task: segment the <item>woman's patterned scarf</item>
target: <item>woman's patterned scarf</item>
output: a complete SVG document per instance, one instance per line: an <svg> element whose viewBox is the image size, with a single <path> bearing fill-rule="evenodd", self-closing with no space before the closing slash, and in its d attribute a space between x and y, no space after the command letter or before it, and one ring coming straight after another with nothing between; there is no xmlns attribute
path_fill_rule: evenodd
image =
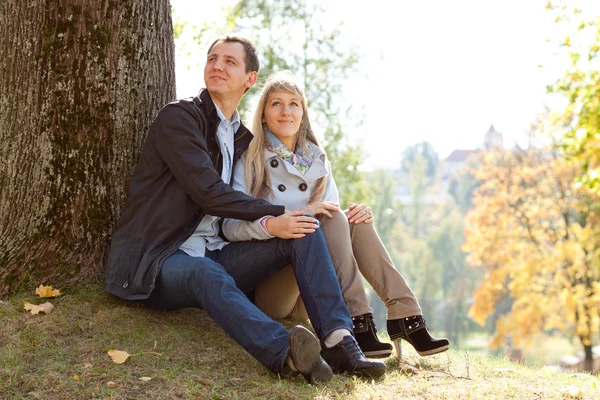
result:
<svg viewBox="0 0 600 400"><path fill-rule="evenodd" d="M311 165L314 158L314 150L313 145L309 142L307 142L306 156L301 149L297 147L295 154L284 144L280 140L280 139L265 127L266 136L268 149L275 153L284 160L288 162L292 165L303 175L304 175Z"/></svg>

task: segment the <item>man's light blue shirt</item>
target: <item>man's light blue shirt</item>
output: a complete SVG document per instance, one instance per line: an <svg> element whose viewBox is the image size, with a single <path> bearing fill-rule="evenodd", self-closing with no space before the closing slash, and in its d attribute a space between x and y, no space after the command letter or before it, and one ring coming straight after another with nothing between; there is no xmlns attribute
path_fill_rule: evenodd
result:
<svg viewBox="0 0 600 400"><path fill-rule="evenodd" d="M179 248L192 257L204 257L207 249L211 251L222 249L228 243L218 236L219 232L218 222L220 218L209 215L205 215L194 232ZM230 120L227 119L217 105L215 104L218 116L221 120L216 133L217 138L223 158L223 166L221 178L225 183L229 184L231 179L233 164L234 136L241 124L237 109Z"/></svg>

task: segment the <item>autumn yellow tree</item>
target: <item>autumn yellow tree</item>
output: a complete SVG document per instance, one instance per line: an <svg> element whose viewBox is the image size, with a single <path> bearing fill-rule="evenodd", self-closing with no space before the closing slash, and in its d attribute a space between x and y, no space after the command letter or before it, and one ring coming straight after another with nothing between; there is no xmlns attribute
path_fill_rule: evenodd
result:
<svg viewBox="0 0 600 400"><path fill-rule="evenodd" d="M600 254L588 195L574 188L573 181L581 170L581 165L567 160L560 151L552 148L532 148L525 150L501 150L483 153L478 167L473 171L475 178L482 182L473 199L474 207L467 216L466 239L464 246L471 264L485 269L485 278L474 294L475 300L469 314L482 325L494 313L499 302L508 300L511 305L510 310L496 319L496 333L491 345L499 346L508 333L517 341L544 330L556 329L579 337L586 351L587 359L591 362L591 346L593 335L599 329L600 293L600 277L593 260ZM585 368L591 371L591 363Z"/></svg>
<svg viewBox="0 0 600 400"><path fill-rule="evenodd" d="M550 91L566 99L566 106L554 114L551 122L553 126L564 127L562 135L555 135L568 159L581 167L575 178L577 187L587 195L588 203L586 209L588 223L593 231L588 234L590 241L595 241L595 245L590 247L598 248L600 240L600 68L600 18L594 4L568 1L549 1L547 7L555 14L556 20L569 33L561 41L561 54L570 60L570 65L561 79L554 85L550 87ZM592 254L592 265L597 275L600 270L600 258ZM588 355L589 349L586 349L586 359Z"/></svg>
<svg viewBox="0 0 600 400"><path fill-rule="evenodd" d="M578 8L576 3L561 1L549 1L547 6L555 15L557 23L562 25L570 33L560 41L561 54L570 60L570 64L564 75L556 84L551 86L550 91L564 97L567 101L566 106L553 116L554 124L567 127L562 139L563 147L568 157L581 164L582 169L576 178L579 184L598 200L600 193L600 57L600 16L593 10Z"/></svg>

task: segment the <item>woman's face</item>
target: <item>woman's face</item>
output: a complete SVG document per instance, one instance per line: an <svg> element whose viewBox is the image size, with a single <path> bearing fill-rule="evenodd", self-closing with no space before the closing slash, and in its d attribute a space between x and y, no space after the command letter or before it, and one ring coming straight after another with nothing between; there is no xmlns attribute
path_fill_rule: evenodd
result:
<svg viewBox="0 0 600 400"><path fill-rule="evenodd" d="M263 115L263 118L269 130L279 138L290 150L295 151L296 137L299 130L303 115L303 111L302 102L300 98L293 94L282 92L272 92L268 95Z"/></svg>

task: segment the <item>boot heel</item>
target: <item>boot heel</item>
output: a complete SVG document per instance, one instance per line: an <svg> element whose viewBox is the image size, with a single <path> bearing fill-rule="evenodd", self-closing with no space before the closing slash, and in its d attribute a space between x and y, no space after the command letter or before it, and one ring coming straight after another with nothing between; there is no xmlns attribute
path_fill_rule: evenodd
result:
<svg viewBox="0 0 600 400"><path fill-rule="evenodd" d="M394 340L393 339L393 344L396 351L396 355L397 355L399 362L402 358L401 338L399 338Z"/></svg>

